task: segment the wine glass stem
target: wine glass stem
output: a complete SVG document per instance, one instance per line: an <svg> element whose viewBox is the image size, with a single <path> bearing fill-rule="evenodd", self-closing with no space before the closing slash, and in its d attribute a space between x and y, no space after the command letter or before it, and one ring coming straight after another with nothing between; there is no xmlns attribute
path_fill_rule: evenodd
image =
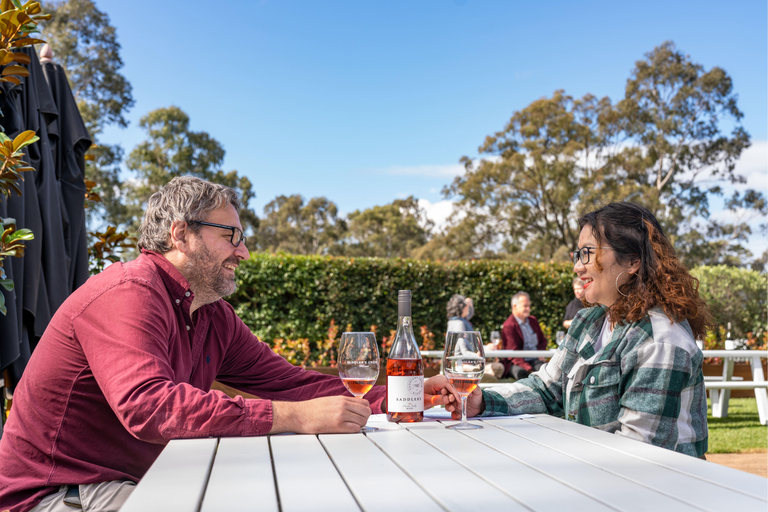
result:
<svg viewBox="0 0 768 512"><path fill-rule="evenodd" d="M461 422L462 424L467 423L467 416L466 409L467 399L466 395L461 397L462 403L462 418Z"/></svg>

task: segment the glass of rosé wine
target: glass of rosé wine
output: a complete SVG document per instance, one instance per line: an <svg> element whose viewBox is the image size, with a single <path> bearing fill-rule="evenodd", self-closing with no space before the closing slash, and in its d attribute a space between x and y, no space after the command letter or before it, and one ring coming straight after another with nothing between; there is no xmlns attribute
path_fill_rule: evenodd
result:
<svg viewBox="0 0 768 512"><path fill-rule="evenodd" d="M357 398L362 398L374 385L378 377L380 366L378 348L374 332L347 332L342 334L340 341L338 355L338 372L345 387ZM373 432L379 428L366 426L361 428L361 432Z"/></svg>
<svg viewBox="0 0 768 512"><path fill-rule="evenodd" d="M467 422L466 408L467 396L477 388L484 373L485 361L483 346L480 333L476 331L465 331L463 332L447 332L443 360L444 374L449 381L461 396L462 404L462 418L460 423L445 427L447 428L459 430L480 429L484 427Z"/></svg>

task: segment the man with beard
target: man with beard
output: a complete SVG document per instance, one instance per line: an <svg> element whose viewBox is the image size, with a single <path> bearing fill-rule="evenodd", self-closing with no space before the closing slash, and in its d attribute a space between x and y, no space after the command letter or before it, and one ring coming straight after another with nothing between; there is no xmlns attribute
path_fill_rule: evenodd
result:
<svg viewBox="0 0 768 512"><path fill-rule="evenodd" d="M235 268L249 256L238 215L239 201L233 189L187 176L174 179L150 198L140 229L140 257L128 263L116 263L87 281L61 305L39 343L15 392L14 403L0 446L0 510L70 511L72 505L88 510L118 510L138 482L170 439L228 436L250 436L284 432L311 433L358 432L372 412L381 412L385 389L377 386L362 400L350 396L338 378L294 367L257 340L222 297L235 292ZM214 379L260 398L247 400L210 390ZM425 404L447 404L454 396L431 395L426 385Z"/></svg>

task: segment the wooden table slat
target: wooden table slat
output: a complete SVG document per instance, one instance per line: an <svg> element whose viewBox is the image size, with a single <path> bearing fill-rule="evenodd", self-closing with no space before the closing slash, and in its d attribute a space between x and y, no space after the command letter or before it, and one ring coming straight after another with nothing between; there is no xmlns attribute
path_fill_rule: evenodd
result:
<svg viewBox="0 0 768 512"><path fill-rule="evenodd" d="M679 473L689 474L708 481L712 483L768 502L768 488L765 478L717 464L709 463L700 459L665 449L649 449L647 444L613 434L608 434L593 428L545 415L541 415L524 421L531 422L623 452L668 468Z"/></svg>
<svg viewBox="0 0 768 512"><path fill-rule="evenodd" d="M121 510L121 512L196 512L199 506L209 474L211 463L215 455L218 439L198 439L180 440L169 443L157 461L153 464Z"/></svg>
<svg viewBox="0 0 768 512"><path fill-rule="evenodd" d="M503 510L507 511L528 510L515 500L465 468L457 464L441 452L408 430L395 430L370 433L367 437L393 458L416 482L448 511L483 510ZM438 422L419 424L427 428L444 428ZM403 504L402 510L408 510L407 505ZM479 446L481 451L487 448Z"/></svg>
<svg viewBox="0 0 768 512"><path fill-rule="evenodd" d="M742 496L734 491L714 486L709 482L690 476L681 485L680 475L665 467L581 439L565 435L561 432L545 428L532 422L509 420L494 423L501 428L513 428L515 434L571 456L666 495L706 510L727 510L734 501ZM744 511L765 512L765 502L751 497L745 499L740 509ZM607 436L616 435L603 433Z"/></svg>
<svg viewBox="0 0 768 512"><path fill-rule="evenodd" d="M247 437L243 438L221 438L202 505L201 512L229 512L252 511L275 512L279 510L275 485L271 464L268 437Z"/></svg>
<svg viewBox="0 0 768 512"><path fill-rule="evenodd" d="M521 462L605 504L618 510L644 512L651 510L701 510L625 479L515 434L515 428L526 428L530 425L521 420L512 420L515 426L502 429L489 422L483 422L491 427L475 431L466 431L468 435ZM633 500L626 500L629 495L633 496Z"/></svg>
<svg viewBox="0 0 768 512"><path fill-rule="evenodd" d="M289 435L285 436L271 436L270 440L281 508L283 512L324 511L331 510L335 512L352 511L360 511L359 507L328 455L316 436L304 435Z"/></svg>
<svg viewBox="0 0 768 512"><path fill-rule="evenodd" d="M442 511L441 507L388 457L366 436L352 435L324 435L318 436L340 473L364 510L368 512L391 512L405 508L422 512Z"/></svg>
<svg viewBox="0 0 768 512"><path fill-rule="evenodd" d="M463 435L457 437L455 432L444 428L414 428L410 431L478 474L487 481L502 489L526 506L534 510L553 510L559 507L570 512L598 512L612 509L588 496L543 474L500 452L482 445L471 437ZM488 425L483 428L493 428Z"/></svg>

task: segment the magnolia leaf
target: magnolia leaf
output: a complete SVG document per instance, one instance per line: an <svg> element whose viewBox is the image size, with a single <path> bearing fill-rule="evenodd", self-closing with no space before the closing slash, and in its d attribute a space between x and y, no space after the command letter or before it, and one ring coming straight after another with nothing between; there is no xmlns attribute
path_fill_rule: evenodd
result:
<svg viewBox="0 0 768 512"><path fill-rule="evenodd" d="M31 60L29 56L23 53L19 52L13 52L9 54L12 55L13 60L21 64L28 64L32 61Z"/></svg>
<svg viewBox="0 0 768 512"><path fill-rule="evenodd" d="M45 40L35 38L23 37L24 38L14 40L11 44L12 47L20 47L32 45L45 43Z"/></svg>
<svg viewBox="0 0 768 512"><path fill-rule="evenodd" d="M2 54L2 59L0 59L0 65L6 65L14 61L12 52L6 52L3 56Z"/></svg>
<svg viewBox="0 0 768 512"><path fill-rule="evenodd" d="M15 224L16 222L14 218L9 218L0 218L0 224L5 225Z"/></svg>
<svg viewBox="0 0 768 512"><path fill-rule="evenodd" d="M34 236L33 232L29 229L24 228L15 231L7 238L8 242L25 241L33 240Z"/></svg>
<svg viewBox="0 0 768 512"><path fill-rule="evenodd" d="M29 76L29 72L25 67L18 65L12 65L4 68L0 74L3 76L14 75L25 76ZM12 59L8 59L9 61Z"/></svg>
<svg viewBox="0 0 768 512"><path fill-rule="evenodd" d="M12 144L12 148L14 152L15 152L22 148L39 140L39 136L36 136L35 132L31 130L28 130L21 133L15 137ZM4 141L3 144L7 144Z"/></svg>
<svg viewBox="0 0 768 512"><path fill-rule="evenodd" d="M15 182L9 182L8 185L9 188L13 189L19 197L22 196L22 192L21 190Z"/></svg>
<svg viewBox="0 0 768 512"><path fill-rule="evenodd" d="M14 61L23 64L30 64L30 58L26 54L19 52L13 52L7 51L0 55L0 64L5 65L9 64Z"/></svg>
<svg viewBox="0 0 768 512"><path fill-rule="evenodd" d="M17 172L24 172L35 171L35 168L28 166L22 166L18 167L14 167L13 170Z"/></svg>
<svg viewBox="0 0 768 512"><path fill-rule="evenodd" d="M86 161L93 161L95 160L95 156L90 154L87 154L83 156Z"/></svg>
<svg viewBox="0 0 768 512"><path fill-rule="evenodd" d="M14 29L11 23L10 23L5 19L0 19L0 34L5 38L9 38L13 35Z"/></svg>
<svg viewBox="0 0 768 512"><path fill-rule="evenodd" d="M25 25L30 22L32 21L29 15L28 15L24 12L19 12L16 17L16 21L18 25ZM36 27L33 27L33 31L34 29Z"/></svg>
<svg viewBox="0 0 768 512"><path fill-rule="evenodd" d="M12 140L6 134L2 132L0 132L0 144L4 143L6 141Z"/></svg>
<svg viewBox="0 0 768 512"><path fill-rule="evenodd" d="M21 82L17 77L13 76L6 76L8 77L4 77L0 78L0 81L12 83L16 85L21 85Z"/></svg>
<svg viewBox="0 0 768 512"><path fill-rule="evenodd" d="M5 306L5 298L3 294L1 292L0 295L0 313L3 313L1 314L5 315L7 314L7 310Z"/></svg>

